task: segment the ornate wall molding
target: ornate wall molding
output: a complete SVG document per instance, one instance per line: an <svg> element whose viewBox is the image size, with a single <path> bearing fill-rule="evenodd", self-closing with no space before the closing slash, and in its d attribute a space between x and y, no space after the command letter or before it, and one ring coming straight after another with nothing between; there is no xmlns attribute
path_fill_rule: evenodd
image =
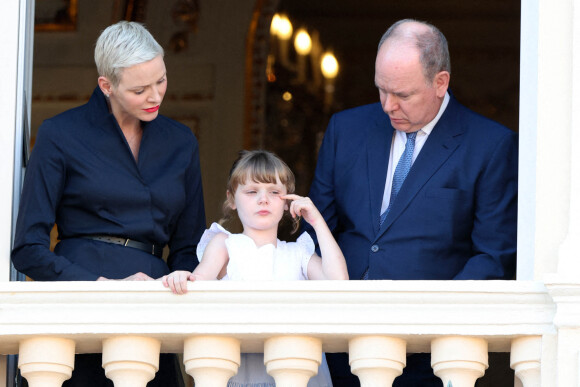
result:
<svg viewBox="0 0 580 387"><path fill-rule="evenodd" d="M265 129L266 95L266 69L267 61L270 45L270 26L272 18L277 9L280 0L257 0L247 35L246 50L245 102L243 144L245 149L251 149L263 146L263 138Z"/></svg>

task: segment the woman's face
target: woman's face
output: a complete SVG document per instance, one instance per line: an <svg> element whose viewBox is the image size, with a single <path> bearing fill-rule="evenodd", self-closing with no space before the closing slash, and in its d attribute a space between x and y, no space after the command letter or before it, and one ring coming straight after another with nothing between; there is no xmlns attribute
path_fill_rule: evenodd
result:
<svg viewBox="0 0 580 387"><path fill-rule="evenodd" d="M162 57L159 56L151 60L122 70L119 84L111 89L110 99L112 111L119 124L136 119L142 121L151 121L157 117L159 108L167 89L167 83L166 68Z"/></svg>

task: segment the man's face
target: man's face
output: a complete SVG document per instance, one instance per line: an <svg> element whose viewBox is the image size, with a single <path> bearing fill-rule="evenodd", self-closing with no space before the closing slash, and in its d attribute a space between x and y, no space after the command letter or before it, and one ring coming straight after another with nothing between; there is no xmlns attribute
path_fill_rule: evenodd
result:
<svg viewBox="0 0 580 387"><path fill-rule="evenodd" d="M382 46L377 55L375 67L375 83L379 91L380 99L383 109L389 116L393 127L397 130L408 133L415 132L419 130L435 118L443 100L449 81L449 73L443 71L437 74L432 82L427 82L420 63L418 50L410 45L391 43L387 41Z"/></svg>

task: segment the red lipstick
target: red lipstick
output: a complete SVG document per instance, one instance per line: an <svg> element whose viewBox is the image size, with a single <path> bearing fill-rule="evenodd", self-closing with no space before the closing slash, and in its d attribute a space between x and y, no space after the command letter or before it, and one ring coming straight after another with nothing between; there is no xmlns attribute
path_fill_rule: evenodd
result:
<svg viewBox="0 0 580 387"><path fill-rule="evenodd" d="M142 109L149 113L152 113L158 111L158 110L160 106L158 104L157 106L150 108L146 109Z"/></svg>

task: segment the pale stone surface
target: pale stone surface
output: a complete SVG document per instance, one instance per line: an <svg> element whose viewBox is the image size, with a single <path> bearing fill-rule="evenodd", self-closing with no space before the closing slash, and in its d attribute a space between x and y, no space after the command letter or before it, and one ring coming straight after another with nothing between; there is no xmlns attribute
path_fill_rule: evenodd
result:
<svg viewBox="0 0 580 387"><path fill-rule="evenodd" d="M229 379L237 373L240 363L240 341L234 338L227 337L207 336L199 336L186 339L184 345L184 363L186 372L194 378L196 387L225 387Z"/></svg>
<svg viewBox="0 0 580 387"><path fill-rule="evenodd" d="M390 387L397 376L401 375L406 363L406 342L399 338L376 336L365 336L356 338L349 340L349 359L352 373L358 376L361 383L361 387L382 386Z"/></svg>
<svg viewBox="0 0 580 387"><path fill-rule="evenodd" d="M547 282L549 290L537 282L513 281L376 281L226 282L211 281L190 283L188 295L175 296L159 282L58 282L0 283L0 297L2 308L0 315L0 353L5 354L18 354L20 341L35 337L66 338L74 341L77 353L101 352L103 340L136 336L158 340L162 352L181 353L187 340L192 338L192 332L201 337L211 336L238 342L233 357L224 356L233 368L237 367L239 352L262 352L268 339L288 336L305 337L319 341L324 352L347 352L356 338L372 336L398 338L407 342L406 353L430 352L432 342L450 337L487 341L492 352L509 352L514 339L530 336L542 337L542 386L575 386L561 380L577 380L580 340L580 282L563 281L557 282L556 277ZM471 353L452 351L458 356L446 360L463 366L467 363L477 363ZM119 362L134 361L136 357L116 355ZM314 366L321 361L318 356L305 368L315 371ZM480 361L479 374L483 373L485 362ZM154 371L138 371L149 376L154 375ZM211 368L213 360L200 366ZM353 355L360 353L353 347ZM437 360L436 344L433 351Z"/></svg>
<svg viewBox="0 0 580 387"><path fill-rule="evenodd" d="M431 346L431 362L435 375L442 379L444 386L448 386L450 381L453 387L473 387L477 379L484 375L485 371L488 367L488 346L485 340L479 338L467 337L451 336L449 337L441 337L432 341Z"/></svg>
<svg viewBox="0 0 580 387"><path fill-rule="evenodd" d="M71 377L74 366L75 344L73 340L53 337L37 337L23 340L21 340L19 348L19 366L22 376L25 377L30 387L60 387L64 381Z"/></svg>
<svg viewBox="0 0 580 387"><path fill-rule="evenodd" d="M103 356L103 367L105 370L105 375L114 382L115 387L145 387L148 382L153 379L159 368L159 359L161 343L159 340L148 337L128 336L118 336L104 340L102 352Z"/></svg>
<svg viewBox="0 0 580 387"><path fill-rule="evenodd" d="M542 339L540 336L534 336L530 337L523 337L512 340L510 363L511 368L515 370L515 374L520 380L524 387L537 387L541 386L541 376L540 371L541 367Z"/></svg>
<svg viewBox="0 0 580 387"><path fill-rule="evenodd" d="M264 345L264 363L266 364L267 372L275 379L277 387L306 387L309 379L313 376L317 374L319 366L322 360L322 340L311 337L299 336L280 336L267 339Z"/></svg>
<svg viewBox="0 0 580 387"><path fill-rule="evenodd" d="M553 334L555 307L545 287L540 283L516 281L372 281L233 282L206 281L190 283L187 295L175 296L159 282L120 282L58 282L0 283L0 297L3 311L0 315L0 354L17 354L20 339L35 335L51 335L75 339L78 353L101 352L101 340L120 335L144 335L162 340L162 352L178 353L183 350L183 342L193 334L235 337L241 341L241 352L262 352L264 340L272 336L291 335L311 336L323 339L323 352L347 352L350 338L371 335L402 337L407 341L407 352L429 352L431 339L449 335L478 336L488 340L491 352L509 352L511 339L522 336Z"/></svg>

